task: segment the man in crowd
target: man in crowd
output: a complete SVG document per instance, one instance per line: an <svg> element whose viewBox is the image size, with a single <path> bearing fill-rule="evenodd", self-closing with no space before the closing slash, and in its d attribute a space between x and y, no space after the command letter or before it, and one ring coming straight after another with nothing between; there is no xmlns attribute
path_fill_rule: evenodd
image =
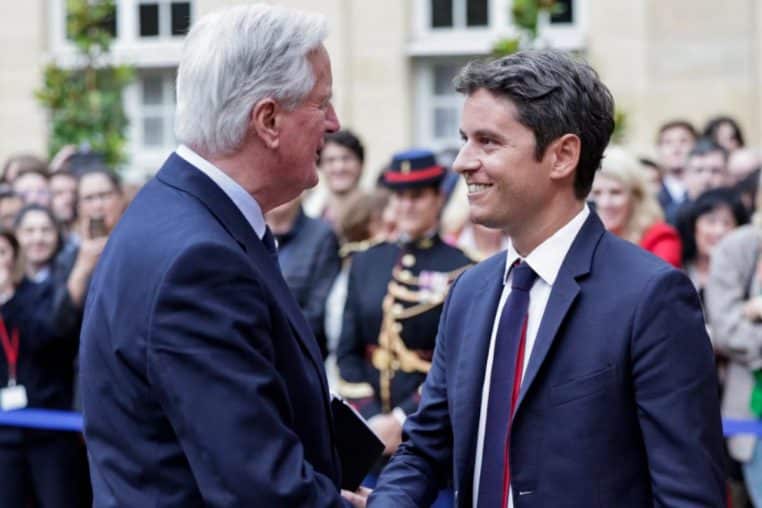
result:
<svg viewBox="0 0 762 508"><path fill-rule="evenodd" d="M262 215L318 183L316 165L326 134L340 128L331 100L332 80L330 61L322 41L327 34L323 17L261 4L236 7L206 16L189 31L178 70L176 134L181 145L132 203L112 234L91 282L84 318L81 352L81 386L95 506L148 506L219 507L242 506L337 507L350 505L339 493L340 469L320 348L278 268L274 241Z"/></svg>
<svg viewBox="0 0 762 508"><path fill-rule="evenodd" d="M35 169L28 169L18 174L11 184L13 191L23 199L25 205L36 204L45 207L50 206L50 193L48 175L46 171Z"/></svg>
<svg viewBox="0 0 762 508"><path fill-rule="evenodd" d="M521 52L490 63L471 63L456 78L456 88L466 95L461 124L464 144L453 166L468 183L471 220L506 232L510 239L509 249L466 271L453 285L442 313L433 363L423 388L419 411L406 419L405 440L383 473L368 505L372 507L427 507L452 467L457 507L494 507L671 506L724 506L723 441L712 352L695 290L686 276L639 248L610 234L584 204L614 125L612 96L591 68L557 51Z"/></svg>
<svg viewBox="0 0 762 508"><path fill-rule="evenodd" d="M692 202L700 195L707 190L720 187L729 184L727 170L727 163L728 155L725 149L708 138L700 138L689 153L684 174L684 183L686 191L686 202Z"/></svg>
<svg viewBox="0 0 762 508"><path fill-rule="evenodd" d="M77 194L77 188L78 184L77 179L73 174L66 170L61 170L51 174L49 179L50 201L50 207L54 215L67 235L71 232L76 218Z"/></svg>
<svg viewBox="0 0 762 508"><path fill-rule="evenodd" d="M268 212L264 218L278 241L278 261L285 280L303 312L325 357L328 351L325 328L325 317L326 301L332 285L341 268L338 240L330 225L322 220L309 217L303 212L301 196Z"/></svg>
<svg viewBox="0 0 762 508"><path fill-rule="evenodd" d="M692 124L684 120L674 120L666 123L660 127L657 139L657 148L659 159L659 163L663 171L662 180L662 189L657 196L667 218L673 215L685 198L685 189L683 181L683 177L687 156L693 146L697 137L697 132Z"/></svg>
<svg viewBox="0 0 762 508"><path fill-rule="evenodd" d="M683 181L686 192L683 202L670 213L666 215L667 221L675 225L682 223L690 211L694 201L707 190L718 188L729 184L729 179L727 168L728 153L724 148L708 138L700 138L695 144L688 155L683 176Z"/></svg>

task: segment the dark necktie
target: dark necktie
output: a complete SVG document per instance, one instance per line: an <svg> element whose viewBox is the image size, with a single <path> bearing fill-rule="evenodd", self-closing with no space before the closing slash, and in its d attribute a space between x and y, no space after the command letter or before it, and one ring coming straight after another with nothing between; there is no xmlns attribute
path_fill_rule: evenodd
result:
<svg viewBox="0 0 762 508"><path fill-rule="evenodd" d="M279 264L278 257L278 253L276 245L274 236L272 233L268 225L262 238L262 241L277 266Z"/></svg>
<svg viewBox="0 0 762 508"><path fill-rule="evenodd" d="M491 375L479 486L478 508L491 508L504 507L507 501L510 484L509 449L510 423L517 402L523 366L524 347L529 301L529 292L538 275L524 262L512 266L511 291L503 308L496 334Z"/></svg>

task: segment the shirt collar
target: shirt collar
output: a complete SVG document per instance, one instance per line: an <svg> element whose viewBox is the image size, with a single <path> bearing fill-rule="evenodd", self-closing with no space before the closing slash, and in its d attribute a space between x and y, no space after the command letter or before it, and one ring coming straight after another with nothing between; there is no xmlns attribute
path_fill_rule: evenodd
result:
<svg viewBox="0 0 762 508"><path fill-rule="evenodd" d="M176 149L176 154L205 174L216 184L220 187L242 213L257 235L261 239L265 233L266 224L261 208L255 199L233 179L220 169L202 157L186 145L182 144Z"/></svg>
<svg viewBox="0 0 762 508"><path fill-rule="evenodd" d="M563 262L573 242L590 213L588 206L584 205L583 209L565 225L535 248L524 260L544 282L550 286L553 285ZM509 239L503 283L507 284L510 271L515 262L522 259Z"/></svg>
<svg viewBox="0 0 762 508"><path fill-rule="evenodd" d="M672 198L676 201L682 201L685 197L686 192L683 183L672 175L670 174L665 174L662 180L663 184Z"/></svg>

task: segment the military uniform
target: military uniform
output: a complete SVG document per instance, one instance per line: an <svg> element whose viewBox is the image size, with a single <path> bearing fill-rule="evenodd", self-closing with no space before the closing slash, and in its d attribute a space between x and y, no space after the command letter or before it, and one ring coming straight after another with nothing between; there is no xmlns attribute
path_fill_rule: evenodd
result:
<svg viewBox="0 0 762 508"><path fill-rule="evenodd" d="M405 245L384 242L354 256L349 278L349 284L338 353L338 361L340 376L339 393L354 404L366 418L398 408L408 414L416 410L420 396L419 389L430 367L440 314L450 283L472 262L462 251L443 242L438 235Z"/></svg>
<svg viewBox="0 0 762 508"><path fill-rule="evenodd" d="M402 411L407 415L416 410L420 397L420 388L430 368L441 310L450 285L459 274L471 264L471 260L459 249L443 242L437 233L410 242L380 243L354 255L349 275L348 290L337 354L340 378L338 392L348 400L368 419L376 414ZM444 171L416 153L411 159L395 159L398 170L390 178L396 187L437 183Z"/></svg>

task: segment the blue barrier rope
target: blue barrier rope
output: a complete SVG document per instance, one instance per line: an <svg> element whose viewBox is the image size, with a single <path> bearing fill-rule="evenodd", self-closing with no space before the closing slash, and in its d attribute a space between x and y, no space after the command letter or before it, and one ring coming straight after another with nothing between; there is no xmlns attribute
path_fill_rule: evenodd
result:
<svg viewBox="0 0 762 508"><path fill-rule="evenodd" d="M76 412L56 410L49 410L28 408L10 411L0 411L0 426L8 426L39 429L50 430L73 431L81 432L83 428L83 418L81 414Z"/></svg>
<svg viewBox="0 0 762 508"><path fill-rule="evenodd" d="M51 430L72 431L81 432L83 428L83 418L80 413L67 411L36 409L29 408L11 411L0 411L0 426L8 426ZM762 420L749 420L723 419L723 430L726 437L742 434L751 434L762 437Z"/></svg>

